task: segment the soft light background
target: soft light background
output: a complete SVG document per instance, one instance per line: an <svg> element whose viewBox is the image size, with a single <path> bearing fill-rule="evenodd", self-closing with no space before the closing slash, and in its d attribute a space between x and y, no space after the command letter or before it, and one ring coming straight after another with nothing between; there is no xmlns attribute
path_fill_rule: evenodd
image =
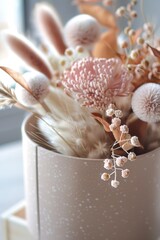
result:
<svg viewBox="0 0 160 240"><path fill-rule="evenodd" d="M20 130L22 121L24 117L24 113L22 111L15 109L8 109L6 110L0 111L0 214L19 201L24 198L23 181L22 147L20 142L21 134ZM12 67L15 69L19 69L19 63L12 60L10 54L4 46L2 40L2 30L7 28L11 28L19 32L25 32L25 34L31 38L32 36L37 40L38 33L35 33L34 20L32 13L33 5L37 2L41 2L43 1L29 0L1 0L0 13L0 64ZM160 32L159 24L160 27L160 17L159 13L160 5L160 0L144 0L144 15L146 16L147 20L153 22L157 28L157 32ZM76 8L71 4L72 0L48 0L48 2L53 3L56 8L60 14L64 23L73 16L77 14ZM124 4L125 6L128 2L128 0L117 0L118 5ZM139 25L143 18L141 12L139 14L140 18L135 22L135 25ZM0 239L2 239L2 234L0 230ZM124 24L123 20L120 25Z"/></svg>
<svg viewBox="0 0 160 240"><path fill-rule="evenodd" d="M25 114L20 110L13 108L14 109L1 110L0 113L0 215L18 202L24 199L23 176L22 148L21 141L21 125ZM32 11L34 4L39 1L31 0L1 0L0 13L0 64L3 65L8 66L14 69L18 69L22 67L19 64L19 62L15 62L8 51L3 42L2 31L9 28L15 31L21 32L25 32L25 35L29 36L30 39L34 37L37 41L37 34L35 34L34 21ZM55 6L59 11L62 17L62 21L65 22L71 17L76 14L75 7L70 7L71 0L53 0ZM6 80L0 71L0 79L6 82ZM3 240L1 225L0 227L0 240Z"/></svg>

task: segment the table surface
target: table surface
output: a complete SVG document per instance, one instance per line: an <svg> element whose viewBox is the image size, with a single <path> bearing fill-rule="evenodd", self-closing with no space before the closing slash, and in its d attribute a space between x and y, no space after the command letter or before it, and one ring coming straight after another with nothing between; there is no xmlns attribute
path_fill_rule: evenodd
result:
<svg viewBox="0 0 160 240"><path fill-rule="evenodd" d="M24 198L23 174L23 170L22 151L22 146L21 142L14 142L9 144L1 145L0 148L0 215L9 208L14 205L19 201ZM2 235L1 226L0 229L0 239L2 239Z"/></svg>

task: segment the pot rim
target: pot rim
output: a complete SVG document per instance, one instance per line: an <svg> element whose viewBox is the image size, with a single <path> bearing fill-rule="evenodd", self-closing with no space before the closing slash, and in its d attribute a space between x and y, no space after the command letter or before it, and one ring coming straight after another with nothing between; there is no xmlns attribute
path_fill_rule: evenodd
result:
<svg viewBox="0 0 160 240"><path fill-rule="evenodd" d="M22 136L23 134L31 143L35 145L35 147L37 147L41 149L45 149L43 150L51 152L58 156L63 155L67 160L67 158L70 159L74 159L86 161L104 161L104 159L98 159L84 158L80 158L80 157L64 155L53 150L46 147L42 146L32 139L27 132L26 129L29 123L32 119L35 119L36 114L29 114L24 120L22 124L22 129L21 127L22 132ZM140 155L137 155L137 160L141 158L142 157L144 158L146 155L148 158L148 155L152 155L160 151L160 147L159 147L155 149Z"/></svg>

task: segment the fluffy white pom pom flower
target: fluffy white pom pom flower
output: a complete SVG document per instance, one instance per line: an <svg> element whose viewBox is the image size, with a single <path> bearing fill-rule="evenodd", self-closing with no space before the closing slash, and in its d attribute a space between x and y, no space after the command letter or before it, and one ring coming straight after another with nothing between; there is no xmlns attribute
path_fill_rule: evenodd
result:
<svg viewBox="0 0 160 240"><path fill-rule="evenodd" d="M147 83L141 86L133 93L132 102L131 101L133 111L136 115L137 117L143 121L151 123L160 121L160 85L155 83Z"/></svg>
<svg viewBox="0 0 160 240"><path fill-rule="evenodd" d="M65 38L66 42L68 46L70 46L74 47L79 45L88 47L96 41L98 37L100 32L100 28L98 23L96 19L86 14L81 14L79 15L74 17L70 20L68 22L65 27L65 32L64 30Z"/></svg>
<svg viewBox="0 0 160 240"><path fill-rule="evenodd" d="M44 98L45 98L49 91L49 81L46 76L39 72L35 72L25 72L27 73L23 74L23 78L24 78L28 86L32 93L32 94L30 93L20 85L18 83L16 86L15 92L16 96L20 103L21 103L25 106L30 106L34 105L38 103L37 101L42 102Z"/></svg>

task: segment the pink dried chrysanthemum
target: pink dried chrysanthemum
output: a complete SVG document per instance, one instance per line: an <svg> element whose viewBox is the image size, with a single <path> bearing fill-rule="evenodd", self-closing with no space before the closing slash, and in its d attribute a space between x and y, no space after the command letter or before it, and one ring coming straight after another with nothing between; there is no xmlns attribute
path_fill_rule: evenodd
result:
<svg viewBox="0 0 160 240"><path fill-rule="evenodd" d="M99 109L101 110L106 108L113 100L114 96L123 96L129 94L131 91L131 81L133 77L132 75L119 59L113 58L109 59L99 58L94 58L88 57L90 58L85 58L75 62L70 69L65 71L64 74L63 85L64 83L65 88L76 95L76 99L81 101L82 105Z"/></svg>

